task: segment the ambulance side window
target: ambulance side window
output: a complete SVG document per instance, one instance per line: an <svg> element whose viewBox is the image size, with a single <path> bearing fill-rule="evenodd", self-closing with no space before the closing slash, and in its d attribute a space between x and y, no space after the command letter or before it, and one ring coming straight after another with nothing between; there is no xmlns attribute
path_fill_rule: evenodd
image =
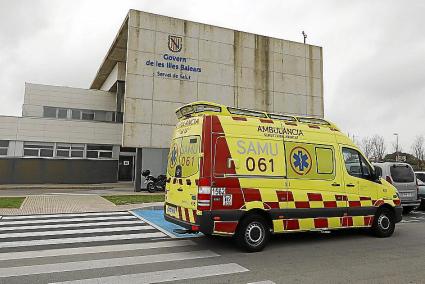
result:
<svg viewBox="0 0 425 284"><path fill-rule="evenodd" d="M343 155L345 164L348 174L360 178L369 179L371 176L371 171L370 167L363 156L357 151L353 149L343 147L342 150Z"/></svg>
<svg viewBox="0 0 425 284"><path fill-rule="evenodd" d="M316 154L317 172L319 174L333 174L334 170L334 156L332 148L316 147L315 150Z"/></svg>

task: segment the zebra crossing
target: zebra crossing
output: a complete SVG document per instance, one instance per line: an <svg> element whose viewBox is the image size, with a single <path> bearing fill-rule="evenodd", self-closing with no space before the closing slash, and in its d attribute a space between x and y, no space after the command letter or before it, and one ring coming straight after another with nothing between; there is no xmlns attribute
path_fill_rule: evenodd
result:
<svg viewBox="0 0 425 284"><path fill-rule="evenodd" d="M208 249L201 248L193 241L185 239L173 239L159 230L128 212L102 212L98 213L68 214L33 215L29 216L0 216L0 283L159 283L173 281L198 281L195 279L214 279L214 280L250 271L239 264L224 261L220 255Z"/></svg>

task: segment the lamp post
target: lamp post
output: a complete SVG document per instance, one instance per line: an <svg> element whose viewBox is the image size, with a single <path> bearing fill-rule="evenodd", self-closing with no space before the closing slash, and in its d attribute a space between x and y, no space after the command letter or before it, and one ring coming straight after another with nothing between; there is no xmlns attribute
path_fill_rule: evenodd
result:
<svg viewBox="0 0 425 284"><path fill-rule="evenodd" d="M306 42L307 34L303 31L302 30L303 40L304 44L306 44Z"/></svg>
<svg viewBox="0 0 425 284"><path fill-rule="evenodd" d="M396 150L395 148L396 152L396 160L398 163L399 159L398 153L399 149L399 134L397 133L392 134L396 136Z"/></svg>

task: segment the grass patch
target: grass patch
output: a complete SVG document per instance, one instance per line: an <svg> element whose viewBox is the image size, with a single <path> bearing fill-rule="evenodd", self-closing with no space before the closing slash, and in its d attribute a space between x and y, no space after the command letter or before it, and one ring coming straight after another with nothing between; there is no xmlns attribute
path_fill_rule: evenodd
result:
<svg viewBox="0 0 425 284"><path fill-rule="evenodd" d="M25 199L27 197L0 197L0 208L20 208L20 207Z"/></svg>
<svg viewBox="0 0 425 284"><path fill-rule="evenodd" d="M165 196L162 194L159 195L158 194L154 195L119 195L101 196L116 205L122 205L131 204L142 203L157 202L161 202L165 200Z"/></svg>

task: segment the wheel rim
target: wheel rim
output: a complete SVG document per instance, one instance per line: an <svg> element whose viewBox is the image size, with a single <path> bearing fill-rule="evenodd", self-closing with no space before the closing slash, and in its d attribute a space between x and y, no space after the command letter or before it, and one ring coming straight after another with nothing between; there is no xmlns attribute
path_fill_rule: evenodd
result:
<svg viewBox="0 0 425 284"><path fill-rule="evenodd" d="M378 221L378 226L384 230L388 230L390 227L391 223L390 219L385 215L383 214L379 216Z"/></svg>
<svg viewBox="0 0 425 284"><path fill-rule="evenodd" d="M245 232L245 238L248 244L252 246L256 246L260 245L263 241L265 236L264 228L261 224L257 222L252 222L254 223L249 224Z"/></svg>

